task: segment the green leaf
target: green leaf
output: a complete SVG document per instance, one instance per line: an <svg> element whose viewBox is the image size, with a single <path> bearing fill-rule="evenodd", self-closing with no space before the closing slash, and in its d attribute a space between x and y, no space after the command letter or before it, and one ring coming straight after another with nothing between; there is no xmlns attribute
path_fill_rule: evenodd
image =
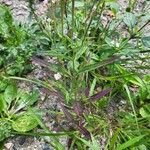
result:
<svg viewBox="0 0 150 150"><path fill-rule="evenodd" d="M70 57L60 51L56 49L49 51L45 51L41 53L45 53L45 54L50 56L53 57L57 57L59 59L67 59L65 60L72 59Z"/></svg>
<svg viewBox="0 0 150 150"><path fill-rule="evenodd" d="M30 106L34 104L38 99L39 95L39 92L37 91L33 91L33 93L29 94L25 93L21 96L20 101L22 103L26 104L26 106Z"/></svg>
<svg viewBox="0 0 150 150"><path fill-rule="evenodd" d="M97 63L88 65L82 68L78 71L78 74L85 73L89 71L91 71L104 66L111 64L117 60L117 58L113 57L111 58L110 59L98 62Z"/></svg>
<svg viewBox="0 0 150 150"><path fill-rule="evenodd" d="M120 130L119 127L116 131L115 133L114 131L114 134L111 139L110 142L110 144L109 148L112 149L113 149L115 144L117 141Z"/></svg>
<svg viewBox="0 0 150 150"><path fill-rule="evenodd" d="M33 105L38 99L39 95L39 92L37 91L33 91L33 93L29 94L30 93L25 93L25 92L21 90L22 91L18 91L17 96L16 100L17 99L16 105L17 103L14 113L16 113L22 109L26 108L24 107L28 108L28 107Z"/></svg>
<svg viewBox="0 0 150 150"><path fill-rule="evenodd" d="M0 29L0 33L4 34L5 35L10 33L8 33L9 31L8 27L9 28L12 26L13 20L9 10L8 7L4 6L5 5L0 5L0 25L1 23Z"/></svg>
<svg viewBox="0 0 150 150"><path fill-rule="evenodd" d="M65 76L69 76L70 75L66 68L61 66L60 64L56 64L48 62L48 63L45 61L36 57L34 57L33 60L35 62L38 64L39 64L44 67L46 67L50 70L58 73L58 72L63 74Z"/></svg>
<svg viewBox="0 0 150 150"><path fill-rule="evenodd" d="M146 83L147 84L143 84L143 86L141 86L139 90L139 94L138 94L141 102L142 101L143 101L150 98L150 84Z"/></svg>
<svg viewBox="0 0 150 150"><path fill-rule="evenodd" d="M123 20L126 25L130 28L136 27L135 26L137 22L137 19L135 15L132 13L127 12L125 15Z"/></svg>
<svg viewBox="0 0 150 150"><path fill-rule="evenodd" d="M144 80L145 82L150 83L150 74L148 74L144 76Z"/></svg>
<svg viewBox="0 0 150 150"><path fill-rule="evenodd" d="M10 136L11 127L11 123L7 120L3 119L0 119L0 141L2 141L8 137Z"/></svg>
<svg viewBox="0 0 150 150"><path fill-rule="evenodd" d="M139 146L138 145L138 150L148 150L146 146L143 144Z"/></svg>
<svg viewBox="0 0 150 150"><path fill-rule="evenodd" d="M6 100L5 102L3 94L0 94L0 113L6 109Z"/></svg>
<svg viewBox="0 0 150 150"><path fill-rule="evenodd" d="M147 135L142 135L134 138L133 138L126 142L118 146L116 150L123 150L132 146L137 143Z"/></svg>
<svg viewBox="0 0 150 150"><path fill-rule="evenodd" d="M146 105L141 108L140 109L140 113L143 118L150 118L150 104L148 105Z"/></svg>
<svg viewBox="0 0 150 150"><path fill-rule="evenodd" d="M146 47L150 48L150 36L146 36L148 37L143 37L142 40L143 45Z"/></svg>
<svg viewBox="0 0 150 150"><path fill-rule="evenodd" d="M7 21L5 22L10 21L11 24L12 22L12 17L8 8L9 7L3 6L5 5L0 5L0 17L1 19L5 19ZM7 18L2 18L5 16Z"/></svg>
<svg viewBox="0 0 150 150"><path fill-rule="evenodd" d="M7 74L12 76L17 74L23 71L24 68L21 64L19 65L14 64L14 65L7 68L6 71Z"/></svg>
<svg viewBox="0 0 150 150"><path fill-rule="evenodd" d="M5 89L7 86L7 82L0 78L0 92L5 90Z"/></svg>
<svg viewBox="0 0 150 150"><path fill-rule="evenodd" d="M69 61L67 66L68 70L73 69L75 69L77 71L79 66L79 62L74 60L74 63L73 61Z"/></svg>
<svg viewBox="0 0 150 150"><path fill-rule="evenodd" d="M12 126L15 131L20 132L26 132L31 130L35 128L38 124L37 120L36 119L33 115L29 114L25 114L25 115L20 116L13 122Z"/></svg>
<svg viewBox="0 0 150 150"><path fill-rule="evenodd" d="M110 4L109 4L111 9L114 14L118 14L117 13L119 10L119 5L115 2L110 2Z"/></svg>
<svg viewBox="0 0 150 150"><path fill-rule="evenodd" d="M96 86L96 81L97 83L96 78L94 78L90 88L89 96L95 95L94 94L94 90Z"/></svg>
<svg viewBox="0 0 150 150"><path fill-rule="evenodd" d="M87 48L88 47L84 47L80 48L78 52L77 52L75 56L75 60L77 60L86 52Z"/></svg>
<svg viewBox="0 0 150 150"><path fill-rule="evenodd" d="M150 117L150 113L148 112L142 107L140 110L140 113L143 118L145 118Z"/></svg>
<svg viewBox="0 0 150 150"><path fill-rule="evenodd" d="M91 149L89 150L101 150L100 146L96 139L95 139L93 135L91 135L91 141L88 141L84 139L81 138L77 138L80 140L87 146Z"/></svg>
<svg viewBox="0 0 150 150"><path fill-rule="evenodd" d="M11 84L13 85L8 85L4 93L4 98L7 103L10 104L12 101L13 100L16 98L17 94L17 88L15 84Z"/></svg>
<svg viewBox="0 0 150 150"><path fill-rule="evenodd" d="M144 83L142 80L143 79L139 79L141 78L136 75L131 75L133 76L129 76L125 77L126 80L132 83L141 87L145 84Z"/></svg>

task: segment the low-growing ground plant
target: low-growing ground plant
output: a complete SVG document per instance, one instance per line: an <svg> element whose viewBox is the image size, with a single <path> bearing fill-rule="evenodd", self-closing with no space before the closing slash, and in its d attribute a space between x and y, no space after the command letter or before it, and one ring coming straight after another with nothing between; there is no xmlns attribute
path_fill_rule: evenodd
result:
<svg viewBox="0 0 150 150"><path fill-rule="evenodd" d="M37 54L40 50L41 52L43 48L44 45L44 47L50 44L48 40L46 40L46 36L45 35L43 39L43 33L39 31L39 27L37 27L34 23L34 21L31 21L25 24L17 23L13 18L10 11L6 6L2 5L0 5L0 70L1 74L2 72L9 75L13 75L22 76L30 72L31 72L32 68L31 62L30 58L31 58L33 54ZM42 42L45 41L45 43Z"/></svg>
<svg viewBox="0 0 150 150"><path fill-rule="evenodd" d="M51 77L44 81L40 81L16 77L11 77L11 79L20 79L40 84L45 88L45 92L57 95L59 104L63 113L63 117L67 127L64 132L68 131L68 140L67 147L69 150L78 149L92 149L97 150L101 149L116 150L131 149L135 150L144 149L148 150L150 146L149 122L150 109L149 104L149 90L150 86L149 79L149 75L145 75L144 70L148 71L149 67L148 63L150 46L150 37L144 31L149 24L150 20L149 10L146 6L145 12L135 13L134 9L136 5L136 1L131 1L124 12L120 11L119 6L115 0L89 1L69 0L67 1L63 0L56 3L52 1L49 6L49 11L50 21L41 21L36 15L32 6L32 1L30 1L30 6L32 13L43 33L43 39L47 40L50 44L44 47L44 51L38 54L43 57L48 56L57 58L55 63L49 63L35 56L32 60L41 65L47 68L57 76ZM58 145L58 139L54 138L53 146L57 149L66 149L66 147ZM47 134L47 129L43 128Z"/></svg>
<svg viewBox="0 0 150 150"><path fill-rule="evenodd" d="M39 95L37 91L33 91L32 93L25 92L25 91L18 88L17 89L16 83L15 83L11 81L5 80L5 84L4 81L0 81L0 84L6 85L5 87L1 88L0 97L0 142L12 135L12 132L24 132L22 133L29 131L33 129L38 125L38 122L35 115L40 116L40 115L36 109L32 107L38 99L39 97ZM33 111L34 113L31 112Z"/></svg>

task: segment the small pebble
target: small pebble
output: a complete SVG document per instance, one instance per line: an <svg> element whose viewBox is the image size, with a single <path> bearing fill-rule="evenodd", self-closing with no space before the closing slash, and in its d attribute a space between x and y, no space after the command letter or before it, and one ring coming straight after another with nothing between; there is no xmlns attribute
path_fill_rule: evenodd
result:
<svg viewBox="0 0 150 150"><path fill-rule="evenodd" d="M13 148L14 144L10 142L5 144L4 143L4 147L7 149L5 150L11 150Z"/></svg>
<svg viewBox="0 0 150 150"><path fill-rule="evenodd" d="M60 73L56 73L58 74L54 74L55 81L56 80L62 79L61 78L61 77Z"/></svg>

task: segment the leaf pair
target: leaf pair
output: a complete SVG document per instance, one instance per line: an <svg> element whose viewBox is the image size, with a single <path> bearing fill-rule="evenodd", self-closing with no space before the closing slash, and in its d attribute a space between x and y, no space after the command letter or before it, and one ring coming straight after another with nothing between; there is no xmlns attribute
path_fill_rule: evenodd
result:
<svg viewBox="0 0 150 150"><path fill-rule="evenodd" d="M0 94L0 135L0 141L1 141L9 136L10 136L11 131L14 130L18 132L26 132L31 130L35 128L38 124L36 117L37 114L29 113L31 112L27 109L31 106L38 100L39 94L37 91L33 91L32 93L27 93L22 90L18 90L18 89L15 83L11 83L6 87L5 91ZM22 112L20 111L23 110Z"/></svg>

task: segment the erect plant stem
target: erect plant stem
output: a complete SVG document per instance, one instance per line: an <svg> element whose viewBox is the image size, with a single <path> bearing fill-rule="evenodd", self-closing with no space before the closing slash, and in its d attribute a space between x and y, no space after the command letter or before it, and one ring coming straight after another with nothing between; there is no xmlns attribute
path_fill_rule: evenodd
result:
<svg viewBox="0 0 150 150"><path fill-rule="evenodd" d="M64 29L64 16L65 10L64 6L65 8L65 4L64 0L61 0L61 19L62 33L63 36L64 32L63 34Z"/></svg>
<svg viewBox="0 0 150 150"><path fill-rule="evenodd" d="M150 23L150 20L149 20L137 31L139 32L146 26Z"/></svg>
<svg viewBox="0 0 150 150"><path fill-rule="evenodd" d="M88 18L86 19L85 24L85 25L88 19L89 19L89 22L85 30L84 36L83 35L82 46L84 42L89 29L95 15L96 15L96 12L99 5L102 2L100 1L97 3L97 0L95 0L91 9L90 14L88 15ZM96 10L94 10L95 6L96 6ZM96 5L97 4L97 5Z"/></svg>
<svg viewBox="0 0 150 150"><path fill-rule="evenodd" d="M75 24L74 18L75 12L75 0L72 0L72 25L71 36L73 40L73 35Z"/></svg>

